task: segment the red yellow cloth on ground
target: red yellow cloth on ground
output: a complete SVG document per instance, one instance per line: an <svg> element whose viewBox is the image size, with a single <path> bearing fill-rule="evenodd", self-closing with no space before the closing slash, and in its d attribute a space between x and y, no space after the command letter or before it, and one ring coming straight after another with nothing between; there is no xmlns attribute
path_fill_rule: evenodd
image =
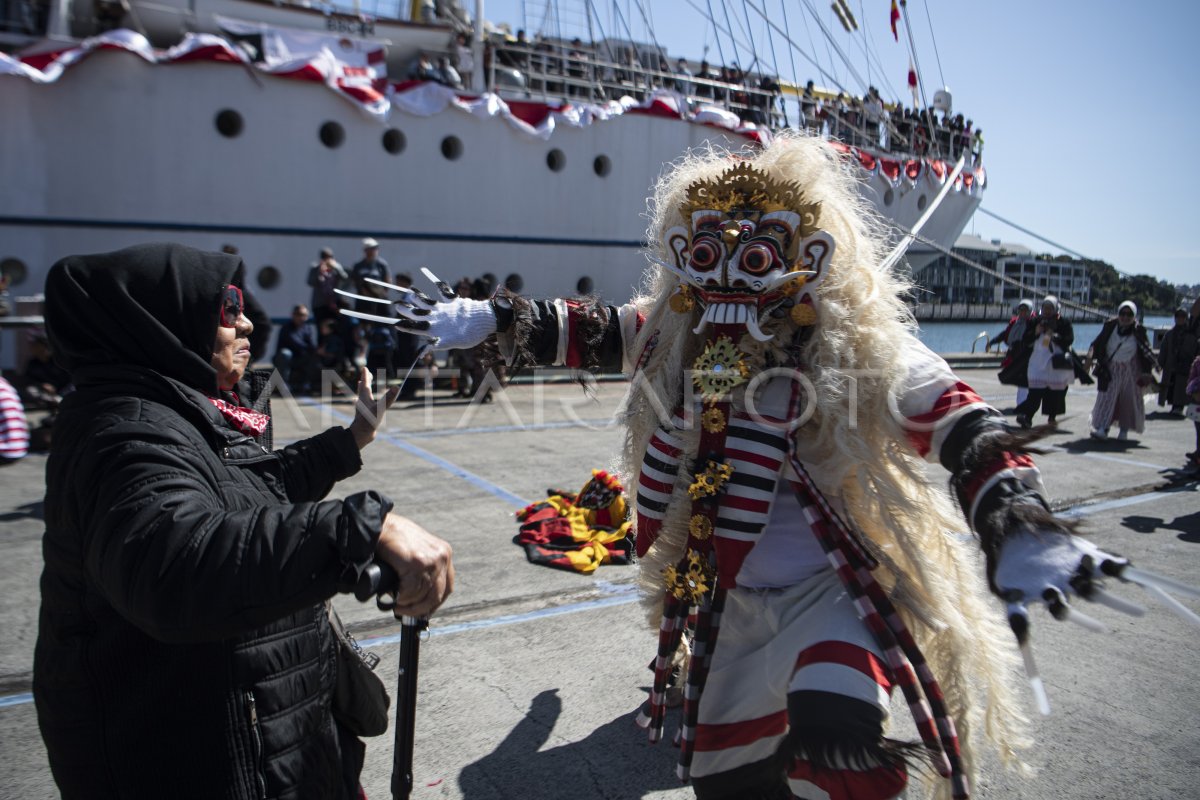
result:
<svg viewBox="0 0 1200 800"><path fill-rule="evenodd" d="M615 477L602 470L593 470L592 477L578 493L557 489L547 489L547 500L532 504L515 514L522 527L513 542L524 547L529 562L589 574L602 564L629 564L632 560L632 543L627 505L621 484Z"/></svg>

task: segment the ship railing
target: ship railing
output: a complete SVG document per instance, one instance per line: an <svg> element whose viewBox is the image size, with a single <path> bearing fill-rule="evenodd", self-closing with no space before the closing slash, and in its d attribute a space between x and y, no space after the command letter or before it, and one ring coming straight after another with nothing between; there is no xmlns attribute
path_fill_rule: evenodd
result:
<svg viewBox="0 0 1200 800"><path fill-rule="evenodd" d="M776 127L786 124L786 119L779 107L777 90L752 87L642 66L635 61L613 61L603 57L595 48L576 48L517 45L512 43L491 46L489 52L488 88L503 94L515 94L545 102L578 99L595 102L602 102L628 96L641 102L657 90L673 91L686 99L689 112L706 103L714 104L733 112L744 120ZM513 70L521 75L524 85L517 85L499 73Z"/></svg>

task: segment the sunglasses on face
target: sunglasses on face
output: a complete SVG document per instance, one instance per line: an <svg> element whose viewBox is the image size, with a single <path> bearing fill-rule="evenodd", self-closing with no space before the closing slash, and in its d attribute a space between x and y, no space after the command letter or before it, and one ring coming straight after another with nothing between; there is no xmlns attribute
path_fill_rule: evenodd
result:
<svg viewBox="0 0 1200 800"><path fill-rule="evenodd" d="M223 291L219 323L221 327L236 328L237 321L242 314L244 309L243 296L241 291L237 286L229 285Z"/></svg>

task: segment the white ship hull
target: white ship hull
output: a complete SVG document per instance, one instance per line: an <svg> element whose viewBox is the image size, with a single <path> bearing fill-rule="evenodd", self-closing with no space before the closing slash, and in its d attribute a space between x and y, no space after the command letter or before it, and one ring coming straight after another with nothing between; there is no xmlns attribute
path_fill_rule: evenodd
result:
<svg viewBox="0 0 1200 800"><path fill-rule="evenodd" d="M150 64L126 52L97 52L48 85L13 76L0 76L0 182L0 259L18 259L27 269L27 278L11 290L19 296L40 292L48 266L67 254L109 250L148 240L172 240L211 250L235 243L250 269L249 284L275 317L309 298L305 274L322 246L331 246L347 267L359 257L361 237L375 236L395 273L427 266L447 280L486 273L521 276L525 294L570 295L584 276L605 299L619 302L631 297L647 264L640 254L648 189L667 163L708 140L740 148L748 140L717 128L656 116L628 114L582 127L559 126L545 142L498 118L478 118L453 107L428 117L395 111L384 124L320 84L255 74L243 65L223 63ZM892 183L877 170L864 174L863 191L886 217L911 227L940 188L932 178ZM952 190L922 233L950 247L981 200L981 180L970 188ZM234 139L218 134L214 118L226 108L240 113L244 130ZM324 146L317 133L327 121L343 126L345 142L335 150ZM386 152L381 139L388 128L400 129L407 144L399 155ZM448 136L461 142L462 157L448 161L440 149ZM266 265L277 267L282 278L272 287L257 282ZM551 150L561 151L565 166L553 172L546 163ZM602 178L592 168L597 157L606 157L612 170Z"/></svg>

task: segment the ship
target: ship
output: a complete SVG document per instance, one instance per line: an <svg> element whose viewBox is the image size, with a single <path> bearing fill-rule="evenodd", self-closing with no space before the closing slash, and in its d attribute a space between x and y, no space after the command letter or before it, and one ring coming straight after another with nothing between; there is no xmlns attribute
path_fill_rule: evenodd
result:
<svg viewBox="0 0 1200 800"><path fill-rule="evenodd" d="M519 37L487 22L480 2L470 16L454 3L448 15L418 1L387 16L365 16L360 8L284 0L57 0L49 4L13 0L0 42L0 182L0 266L16 296L40 293L49 265L71 253L108 251L140 242L170 240L212 251L233 244L247 263L247 284L275 318L308 299L307 272L325 246L347 267L361 257L363 238L377 239L393 273L430 269L447 281L488 274L516 291L537 296L592 294L621 303L636 293L647 265L644 250L646 197L664 167L695 146L754 147L789 123L785 93L795 109L801 87L766 81L767 72L741 75L736 86L698 74L699 62L629 37ZM885 133L848 130L830 123L817 127L860 173L861 191L900 236L923 223L907 254L913 264L952 245L981 201L987 179L982 167L932 143L919 149ZM459 86L413 74L423 55L464 65ZM686 82L673 69L680 59L691 68ZM816 92L827 103L838 93L831 88ZM15 23L12 9L28 8Z"/></svg>

